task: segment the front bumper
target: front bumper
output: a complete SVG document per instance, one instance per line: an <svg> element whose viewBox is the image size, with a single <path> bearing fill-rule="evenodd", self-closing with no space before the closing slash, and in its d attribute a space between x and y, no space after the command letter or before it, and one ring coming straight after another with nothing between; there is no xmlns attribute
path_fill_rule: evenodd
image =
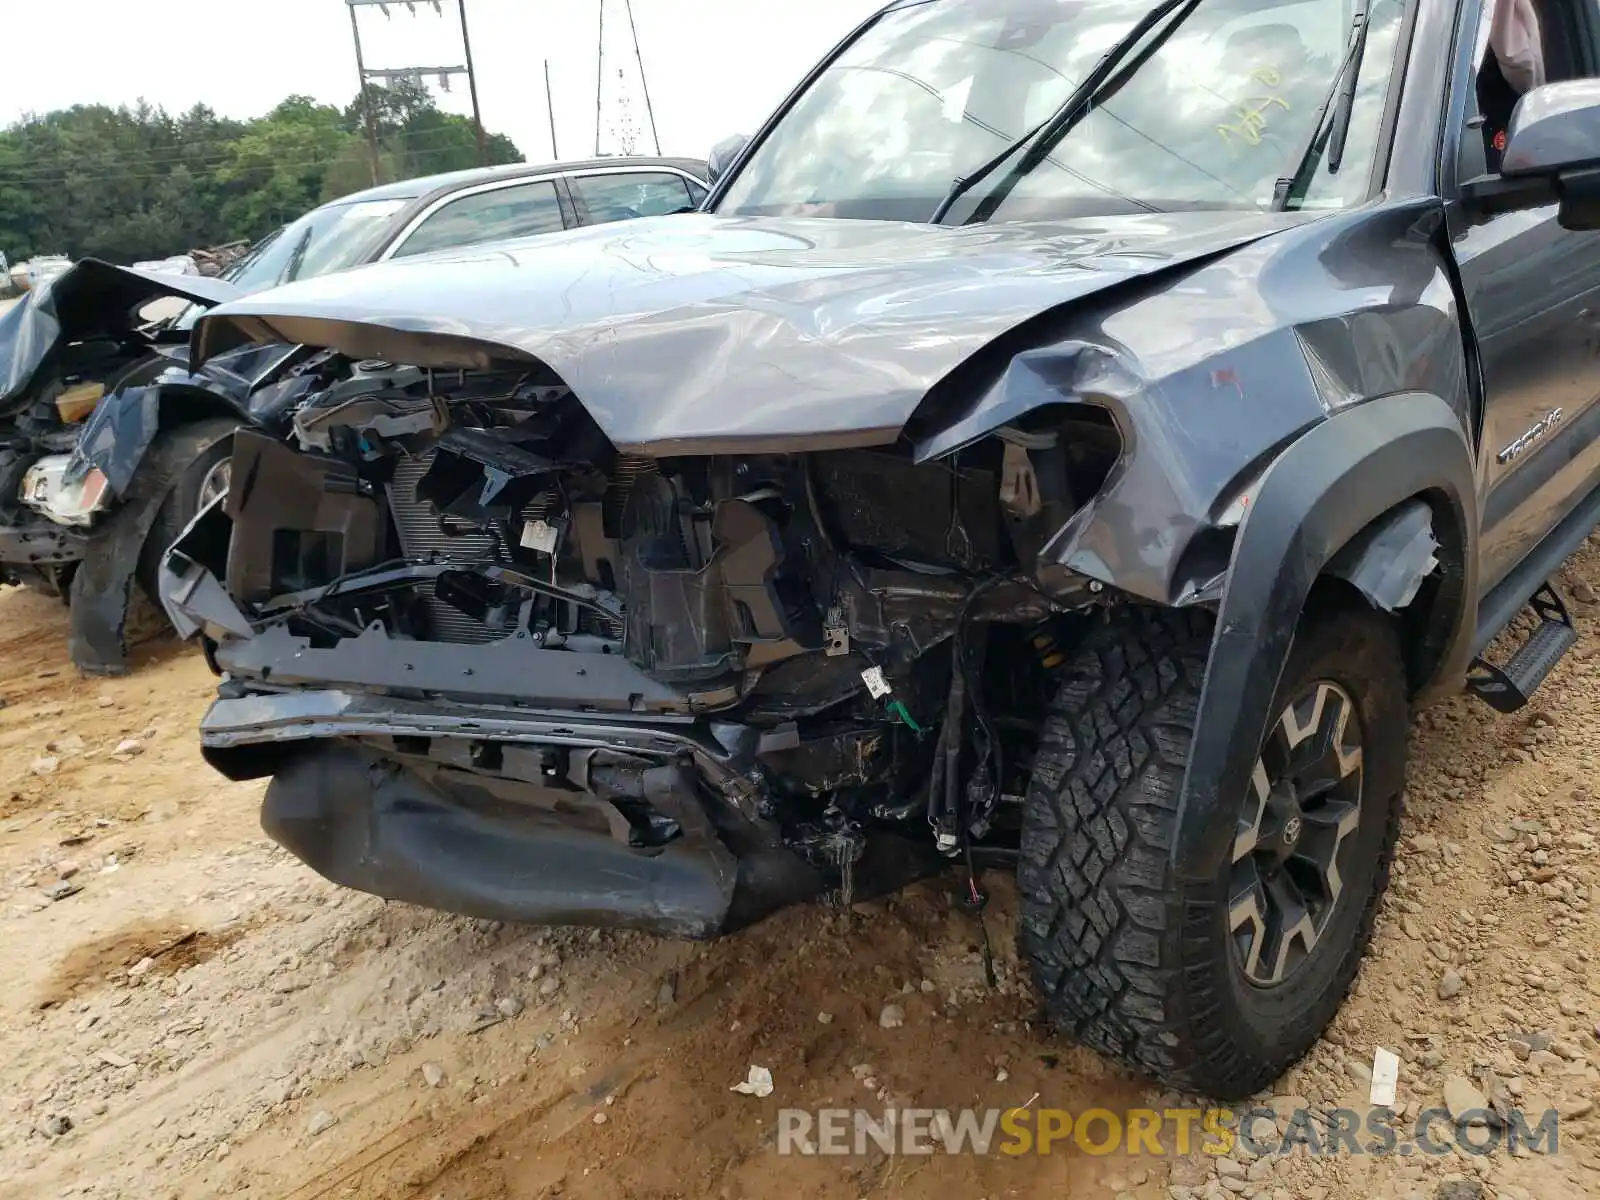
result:
<svg viewBox="0 0 1600 1200"><path fill-rule="evenodd" d="M634 851L607 834L563 819L555 806L543 807L531 784L523 797L529 805L493 803L467 784L455 788L429 787L417 776L352 747L336 744L291 760L268 787L261 819L266 833L322 875L340 885L392 899L477 917L543 924L625 927L678 937L705 938L727 927L739 881L737 861L714 837L687 835L651 856Z"/></svg>
<svg viewBox="0 0 1600 1200"><path fill-rule="evenodd" d="M63 527L33 513L18 513L13 517L0 523L0 565L38 567L69 564L81 561L87 556L88 531Z"/></svg>
<svg viewBox="0 0 1600 1200"><path fill-rule="evenodd" d="M703 727L595 721L415 702L335 691L306 691L219 699L201 723L202 744L208 761L234 779L274 774L263 804L262 825L271 837L332 882L387 898L482 918L541 924L629 928L673 937L703 939L732 931L823 890L823 878L758 820L751 820L707 783L730 756ZM642 847L629 842L627 824L598 786L591 792L470 770L476 748L485 746L541 748L557 746L624 756L637 765L637 797L680 830L667 844Z"/></svg>

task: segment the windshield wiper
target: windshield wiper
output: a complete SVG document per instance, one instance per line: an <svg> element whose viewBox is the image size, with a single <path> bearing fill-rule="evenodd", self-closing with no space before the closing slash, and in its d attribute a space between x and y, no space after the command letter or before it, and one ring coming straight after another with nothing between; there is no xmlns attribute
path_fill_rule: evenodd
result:
<svg viewBox="0 0 1600 1200"><path fill-rule="evenodd" d="M1020 179L1039 165L1072 128L1093 108L1116 91L1126 79L1152 55L1198 6L1199 0L1163 0L1111 46L1057 110L965 176L957 178L930 218L932 224L940 224L956 202L1008 159L1026 148L1024 155L974 213L968 223L988 219L1010 193ZM1124 60L1157 25L1176 12L1174 19L1150 43L1135 62L1113 79Z"/></svg>
<svg viewBox="0 0 1600 1200"><path fill-rule="evenodd" d="M314 231L309 227L291 253L289 262L284 272L279 278L278 283L293 282L297 280L309 250Z"/></svg>
<svg viewBox="0 0 1600 1200"><path fill-rule="evenodd" d="M1330 109L1334 109L1332 122L1326 133L1326 155L1329 174L1336 174L1341 164L1352 116L1353 106L1368 30L1369 0L1355 0L1351 31L1341 63L1318 110L1308 133L1291 164L1291 173L1276 180L1271 211L1286 211L1296 190L1317 162L1319 146Z"/></svg>

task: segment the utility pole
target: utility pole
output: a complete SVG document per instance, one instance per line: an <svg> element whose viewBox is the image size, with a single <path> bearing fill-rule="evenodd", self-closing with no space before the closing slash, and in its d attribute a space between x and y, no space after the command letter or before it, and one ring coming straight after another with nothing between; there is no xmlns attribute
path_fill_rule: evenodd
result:
<svg viewBox="0 0 1600 1200"><path fill-rule="evenodd" d="M466 69L473 112L477 143L478 163L480 167L487 166L487 154L485 133L482 119L472 55L466 7L466 0L458 0Z"/></svg>
<svg viewBox="0 0 1600 1200"><path fill-rule="evenodd" d="M365 67L355 6L351 4L348 8L352 27L358 71L358 100L363 110L368 143L372 186L377 186L380 181L380 161L376 127L370 95L367 85L367 73Z"/></svg>
<svg viewBox="0 0 1600 1200"><path fill-rule="evenodd" d="M552 161L560 161L552 94L549 59L544 59L544 73L547 97L547 111L549 118L550 131L552 147Z"/></svg>
<svg viewBox="0 0 1600 1200"><path fill-rule="evenodd" d="M597 74L595 140L595 158L600 157L601 147L604 68L604 58L605 54L604 37L605 0L599 0L599 27L597 43Z"/></svg>
<svg viewBox="0 0 1600 1200"><path fill-rule="evenodd" d="M378 141L368 85L391 86L396 80L409 80L420 85L426 76L436 78L443 90L449 91L451 77L464 74L467 78L471 100L479 166L487 165L487 142L481 115L465 0L454 0L459 10L464 56L464 64L435 66L410 66L368 69L364 64L356 8L377 6L385 17L392 17L390 5L402 6L415 16L417 3L430 4L438 16L444 16L443 0L343 0L349 7L366 118L374 181L378 178Z"/></svg>

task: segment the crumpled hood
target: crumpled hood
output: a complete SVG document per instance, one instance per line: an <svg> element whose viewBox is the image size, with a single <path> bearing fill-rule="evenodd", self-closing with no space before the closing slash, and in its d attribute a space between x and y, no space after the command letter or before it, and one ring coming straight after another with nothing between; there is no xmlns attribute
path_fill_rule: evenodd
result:
<svg viewBox="0 0 1600 1200"><path fill-rule="evenodd" d="M684 215L642 220L389 262L274 289L216 308L196 325L193 344L196 363L248 340L333 347L353 356L425 366L475 368L492 359L537 359L558 373L618 449L646 453L752 452L800 442L809 448L891 442L932 385L990 341L1028 319L1126 279L1170 268L1255 240L1302 218L1275 214L1212 211L1084 219L1067 222L943 227L902 223Z"/></svg>
<svg viewBox="0 0 1600 1200"><path fill-rule="evenodd" d="M8 405L31 386L40 367L57 346L95 336L118 336L138 326L137 311L155 300L170 296L209 306L244 294L237 287L220 279L197 276L168 275L122 267L94 259L84 259L64 273L33 288L0 317L0 405Z"/></svg>

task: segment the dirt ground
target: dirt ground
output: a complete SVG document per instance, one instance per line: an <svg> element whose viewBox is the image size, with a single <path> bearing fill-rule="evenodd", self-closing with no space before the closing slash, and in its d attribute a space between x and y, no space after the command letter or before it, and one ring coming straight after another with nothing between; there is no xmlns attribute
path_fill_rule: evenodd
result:
<svg viewBox="0 0 1600 1200"><path fill-rule="evenodd" d="M976 924L935 884L844 914L819 906L791 912L724 942L694 947L638 937L495 926L394 905L332 888L266 840L255 821L260 785L222 781L201 762L193 730L214 685L198 653L172 644L145 648L137 672L117 681L81 681L66 662L64 609L35 593L0 589L0 1199L185 1197L621 1198L1054 1197L1076 1200L1319 1200L1337 1197L1540 1200L1600 1194L1600 1031L1594 771L1600 754L1599 549L1590 546L1567 570L1586 638L1524 712L1506 718L1461 699L1422 715L1414 728L1407 831L1369 962L1329 1036L1264 1098L1284 1112L1365 1104L1375 1047L1400 1053L1399 1105L1410 1117L1466 1085L1513 1109L1562 1111L1559 1151L1374 1158L1345 1156L1094 1156L1066 1143L1043 1155L779 1157L774 1140L780 1106L1108 1108L1187 1105L1043 1032L1011 948L1012 893L1001 879L987 918L999 961L998 988L985 986ZM770 1068L776 1089L765 1099L729 1091L753 1064Z"/></svg>

